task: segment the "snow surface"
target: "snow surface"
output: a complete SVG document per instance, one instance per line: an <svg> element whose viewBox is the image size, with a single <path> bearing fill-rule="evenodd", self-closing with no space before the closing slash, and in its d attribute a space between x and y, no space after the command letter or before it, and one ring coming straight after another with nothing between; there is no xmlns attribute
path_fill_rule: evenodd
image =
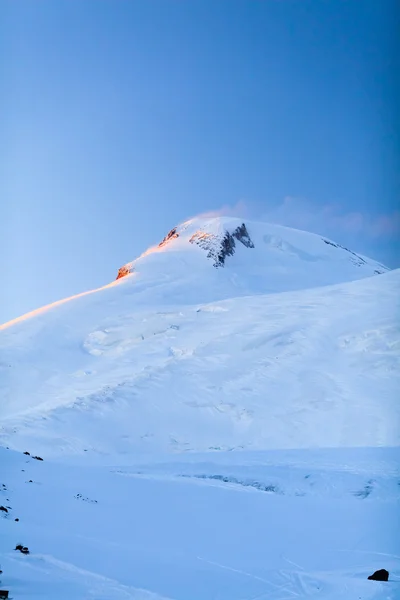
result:
<svg viewBox="0 0 400 600"><path fill-rule="evenodd" d="M223 453L177 456L174 461L165 456L148 464L134 462L128 467L96 467L82 460L79 466L40 461L1 448L2 480L7 489L0 492L0 501L11 507L8 514L0 520L0 558L3 571L2 584L16 600L124 599L147 600L276 600L314 598L328 600L393 600L400 597L399 517L399 450L377 449ZM382 566L390 571L390 583L369 582L366 577ZM13 549L19 542L29 547L30 554L26 557Z"/></svg>
<svg viewBox="0 0 400 600"><path fill-rule="evenodd" d="M399 447L400 429L398 394L400 373L399 296L400 270L392 271L316 235L267 224L246 222L245 245L235 233L243 222L232 219L192 220L173 230L170 237L123 269L132 273L107 286L45 307L0 327L0 504L12 507L0 515L0 557L2 584L16 600L40 599L253 600L300 598L393 600L400 597ZM389 569L390 583L369 582L366 577L378 568ZM13 550L19 542L31 548L28 557ZM25 449L44 458L43 463L21 453ZM217 259L223 247L230 249L221 265Z"/></svg>

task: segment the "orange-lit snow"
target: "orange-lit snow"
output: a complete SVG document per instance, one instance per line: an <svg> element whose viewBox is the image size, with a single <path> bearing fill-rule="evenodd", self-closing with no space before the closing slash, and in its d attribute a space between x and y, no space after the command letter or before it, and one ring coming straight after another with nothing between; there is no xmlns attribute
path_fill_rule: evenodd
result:
<svg viewBox="0 0 400 600"><path fill-rule="evenodd" d="M34 310L19 317L13 319L5 323L0 325L0 331L36 316L43 314L59 306L78 298L90 295L105 289L113 287L120 284L120 280L118 280L96 289L85 291L58 301L49 304Z"/></svg>

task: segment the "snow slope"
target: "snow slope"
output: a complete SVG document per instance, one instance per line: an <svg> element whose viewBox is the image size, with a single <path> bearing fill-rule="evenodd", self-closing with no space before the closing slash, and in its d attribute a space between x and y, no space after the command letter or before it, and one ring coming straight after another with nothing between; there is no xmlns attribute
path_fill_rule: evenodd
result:
<svg viewBox="0 0 400 600"><path fill-rule="evenodd" d="M202 249L181 236L168 241L132 265L133 273L98 291L58 304L6 325L1 333L0 439L9 446L20 449L34 441L36 451L45 452L50 445L53 455L87 451L100 455L166 451L197 451L238 448L276 448L328 446L369 446L394 445L399 443L397 388L399 384L399 352L398 297L400 270L349 283L285 293L262 294L263 278L257 278L253 295L204 303L212 294L223 298L235 289L250 290L249 270L261 267L261 255L270 261L269 251L260 251L258 261L246 258L256 252L266 226L253 224L246 227L255 247L238 248L221 267L215 268ZM317 236L287 229L285 243L314 255L319 251L349 253L324 242ZM292 260L315 278L314 265L288 252L286 287L300 288L301 277L292 278ZM339 258L332 272L324 261L324 268L331 278L349 277L348 269L372 270L367 262L356 267L351 261L344 266ZM273 289L280 287L280 279L266 266L264 278ZM206 271L188 268L193 253ZM176 305L176 299L186 294L188 301ZM186 225L184 231L191 240L194 231ZM228 227L225 221L217 220L218 227ZM213 278L221 278L219 287L213 285ZM287 254L280 248L280 255L282 262ZM239 227L236 220L229 230Z"/></svg>
<svg viewBox="0 0 400 600"><path fill-rule="evenodd" d="M15 600L185 600L397 600L400 596L400 574L398 505L400 492L399 451L387 449L220 453L201 455L182 455L172 460L165 456L150 463L134 462L128 467L92 467L83 460L76 466L54 463L45 456L43 462L0 448L1 482L7 488L0 491L0 502L9 506L9 513L0 518L0 560L3 570L2 585ZM390 581L386 583L368 581L367 576L382 566L390 571ZM25 556L13 550L18 543L28 546L30 554Z"/></svg>
<svg viewBox="0 0 400 600"><path fill-rule="evenodd" d="M192 220L171 231L164 241L118 271L119 279L107 286L45 307L0 327L0 483L0 527L1 586L16 600L307 600L395 600L400 598L400 541L399 519L400 474L398 389L400 381L399 270L392 271L319 236L267 224L224 219ZM381 567L390 570L389 583L368 582L367 576ZM30 548L26 557L13 548L20 543ZM45 458L40 462L22 451Z"/></svg>

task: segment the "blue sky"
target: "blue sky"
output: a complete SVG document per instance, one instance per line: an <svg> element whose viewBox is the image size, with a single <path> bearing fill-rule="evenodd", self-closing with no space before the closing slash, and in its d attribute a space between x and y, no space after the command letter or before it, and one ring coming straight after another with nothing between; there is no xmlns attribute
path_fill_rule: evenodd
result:
<svg viewBox="0 0 400 600"><path fill-rule="evenodd" d="M395 112L399 65L394 46L396 30L395 0L87 0L78 3L69 0L3 0L0 7L0 94L5 118L0 125L0 196L2 200L0 264L0 323L51 301L110 282L120 266L163 237L172 226L190 216L214 209L255 218L264 218L322 233L393 266L399 266L399 135Z"/></svg>

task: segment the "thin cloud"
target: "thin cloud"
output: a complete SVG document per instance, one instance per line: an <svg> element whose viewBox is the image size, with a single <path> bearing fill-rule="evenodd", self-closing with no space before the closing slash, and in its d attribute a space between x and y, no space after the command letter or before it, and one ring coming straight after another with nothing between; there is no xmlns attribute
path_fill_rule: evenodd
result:
<svg viewBox="0 0 400 600"><path fill-rule="evenodd" d="M400 211L395 211L391 213L374 215L357 211L346 211L344 207L337 203L320 204L301 197L286 196L281 203L275 205L265 211L265 203L246 200L241 200L233 204L224 204L219 208L206 211L196 217L210 218L224 216L261 220L333 237L337 236L348 239L378 240L384 238L394 238L400 234Z"/></svg>
<svg viewBox="0 0 400 600"><path fill-rule="evenodd" d="M221 207L217 209L207 211L197 216L211 218L224 216L246 218L244 217L249 217L250 212L248 204L241 200L233 204L225 204Z"/></svg>
<svg viewBox="0 0 400 600"><path fill-rule="evenodd" d="M282 225L311 232L328 237L337 242L343 244L357 252L361 252L369 256L373 256L394 268L398 267L400 228L400 211L396 211L374 215L357 211L348 211L342 205L335 203L320 204L300 197L286 196L281 203L273 205L269 202L263 201L241 200L234 204L226 204L215 210L211 210L197 216L210 217L226 216L258 220Z"/></svg>
<svg viewBox="0 0 400 600"><path fill-rule="evenodd" d="M373 229L375 236L398 236L400 233L400 211L395 211L390 215L382 215L377 218L373 225Z"/></svg>
<svg viewBox="0 0 400 600"><path fill-rule="evenodd" d="M329 204L321 205L303 198L287 196L282 203L263 214L263 219L284 225L323 234L336 233L347 235L356 235L368 238L377 238L385 236L397 236L400 232L400 211L394 211L389 214L372 215L358 211L347 211L338 204Z"/></svg>

